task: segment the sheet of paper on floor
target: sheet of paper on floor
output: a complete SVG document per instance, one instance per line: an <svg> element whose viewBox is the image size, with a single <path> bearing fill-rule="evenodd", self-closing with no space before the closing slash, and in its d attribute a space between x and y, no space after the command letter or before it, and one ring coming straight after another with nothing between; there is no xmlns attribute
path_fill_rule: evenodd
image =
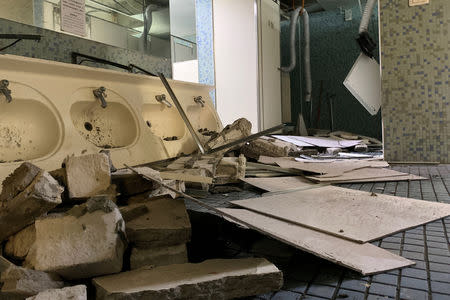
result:
<svg viewBox="0 0 450 300"><path fill-rule="evenodd" d="M244 225L292 246L322 258L366 275L384 272L395 269L409 266L415 264L414 262L368 243L364 244L356 243L291 223L266 216L244 209L231 209L221 208L220 210L242 221Z"/></svg>
<svg viewBox="0 0 450 300"><path fill-rule="evenodd" d="M413 199L373 193L331 186L324 187L277 195L243 200L231 201L232 204L251 210L337 236L361 243L373 241L398 232L436 220L450 215L450 204L436 203Z"/></svg>
<svg viewBox="0 0 450 300"><path fill-rule="evenodd" d="M338 140L331 138L320 137L298 136L275 135L271 135L274 137L281 140L292 143L295 145L302 147L311 147L334 148L347 148L352 147L361 143L361 140Z"/></svg>

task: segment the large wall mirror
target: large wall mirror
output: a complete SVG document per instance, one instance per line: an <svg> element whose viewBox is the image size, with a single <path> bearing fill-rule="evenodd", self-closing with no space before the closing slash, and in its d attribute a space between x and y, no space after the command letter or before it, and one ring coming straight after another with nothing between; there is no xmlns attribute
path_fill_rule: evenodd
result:
<svg viewBox="0 0 450 300"><path fill-rule="evenodd" d="M78 36L117 47L135 50L158 57L171 58L173 62L193 61L197 59L196 38L196 19L195 0L0 0L0 18L6 19L51 30Z"/></svg>

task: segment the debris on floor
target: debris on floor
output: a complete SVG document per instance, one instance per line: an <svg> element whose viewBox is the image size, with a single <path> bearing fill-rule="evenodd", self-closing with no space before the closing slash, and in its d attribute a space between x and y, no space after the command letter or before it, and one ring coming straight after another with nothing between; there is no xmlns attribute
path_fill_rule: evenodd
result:
<svg viewBox="0 0 450 300"><path fill-rule="evenodd" d="M217 136L213 136L205 145L206 150L217 148L230 142L244 138L250 135L251 133L252 124L245 118L242 118L237 120L231 124L225 127ZM231 149L228 149L223 151L226 152Z"/></svg>
<svg viewBox="0 0 450 300"><path fill-rule="evenodd" d="M299 249L313 254L337 264L341 265L365 275L373 274L414 265L414 262L368 243L362 244L343 239L324 233L291 223L257 213L244 209L229 209L225 208L220 210L237 218L251 228Z"/></svg>
<svg viewBox="0 0 450 300"><path fill-rule="evenodd" d="M67 287L60 289L49 289L39 293L32 297L27 298L26 300L69 300L67 299L74 300L87 300L87 291L85 285L76 285L78 286Z"/></svg>
<svg viewBox="0 0 450 300"><path fill-rule="evenodd" d="M47 172L27 163L23 163L20 167L15 170L9 177L5 179L1 196L0 209L0 242L29 225L33 223L35 219L48 212L62 202L61 197L63 189L53 177Z"/></svg>
<svg viewBox="0 0 450 300"><path fill-rule="evenodd" d="M283 283L283 273L265 258L238 257L227 260L214 258L193 262L191 250L194 231L186 204L191 202L223 218L227 223L251 229L288 245L365 275L380 273L413 265L410 259L369 244L376 239L450 215L450 205L364 192L337 187L331 184L382 181L425 180L419 176L390 169L389 164L382 159L381 143L374 139L343 132L305 136L251 134L251 123L245 119L239 119L219 133L211 134L205 145L206 155L195 153L135 167L113 165L107 153L67 157L59 170L43 170L26 161L4 180L0 200L0 300L5 295L13 299L91 299L137 299L177 299L214 298L227 299L257 295L279 290ZM244 193L251 185L266 192L259 197L241 200L227 199L228 192ZM191 195L219 194L224 200L220 208Z"/></svg>
<svg viewBox="0 0 450 300"><path fill-rule="evenodd" d="M371 242L386 236L439 219L450 215L450 205L442 203L434 203L382 194L378 195L334 186L317 186L303 190L277 195L233 201L230 203L244 208L332 235L359 243ZM403 217L396 219L398 215ZM375 200L373 195L377 196Z"/></svg>
<svg viewBox="0 0 450 300"><path fill-rule="evenodd" d="M5 299L24 299L27 297L32 296L49 289L61 288L64 287L64 283L58 275L16 266L12 265L3 271L0 276L0 281L2 284L0 296L5 296Z"/></svg>
<svg viewBox="0 0 450 300"><path fill-rule="evenodd" d="M121 297L125 299L144 299L148 300L171 299L231 299L266 293L280 289L283 283L282 273L278 268L263 258L248 258L244 259L232 259L226 260L222 259L210 260L196 264L178 264L153 268L149 267L113 275L93 279L97 292L97 299L117 299Z"/></svg>
<svg viewBox="0 0 450 300"><path fill-rule="evenodd" d="M256 160L262 155L274 157L283 157L292 156L301 151L303 149L298 147L293 144L279 139L263 136L255 140L248 143L241 148L241 153L248 157Z"/></svg>

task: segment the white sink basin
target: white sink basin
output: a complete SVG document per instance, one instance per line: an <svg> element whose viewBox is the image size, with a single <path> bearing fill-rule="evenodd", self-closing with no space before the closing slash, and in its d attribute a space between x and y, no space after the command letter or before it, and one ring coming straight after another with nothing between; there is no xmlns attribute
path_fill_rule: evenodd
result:
<svg viewBox="0 0 450 300"><path fill-rule="evenodd" d="M174 105L170 108L163 104L144 104L142 108L142 116L147 125L150 129L152 133L166 141L171 141L171 138L176 137L178 138L176 140L183 138L186 132L186 128L184 123L178 111Z"/></svg>
<svg viewBox="0 0 450 300"><path fill-rule="evenodd" d="M86 91L78 91L77 95L86 92L91 95L91 100L75 102L70 109L70 113L73 123L79 134L91 143L100 148L106 149L127 147L133 144L138 135L138 129L135 118L129 108L124 104L117 102L123 100L115 92L107 91L108 95L106 99L107 105L106 109L100 106L100 101L95 98L92 93L93 88L87 88Z"/></svg>
<svg viewBox="0 0 450 300"><path fill-rule="evenodd" d="M26 85L10 83L10 88L14 91L12 95L13 101L8 104L3 96L0 96L0 163L6 163L38 159L49 155L54 152L60 143L62 134L62 130L57 114L53 111L50 103L39 93Z"/></svg>

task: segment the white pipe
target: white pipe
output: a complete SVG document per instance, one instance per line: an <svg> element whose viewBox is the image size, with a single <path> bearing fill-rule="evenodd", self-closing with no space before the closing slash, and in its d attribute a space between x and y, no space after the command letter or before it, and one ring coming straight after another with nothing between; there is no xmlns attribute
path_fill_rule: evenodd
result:
<svg viewBox="0 0 450 300"><path fill-rule="evenodd" d="M312 86L311 72L310 57L310 36L309 15L306 9L303 9L303 13L304 41L304 64L306 92L305 97L306 102L311 102ZM302 8L298 8L291 13L290 32L290 52L291 58L290 65L286 67L282 67L279 69L283 72L291 72L295 68L296 64L295 38L298 16Z"/></svg>
<svg viewBox="0 0 450 300"><path fill-rule="evenodd" d="M311 102L312 86L311 72L310 57L310 36L309 17L308 13L305 8L304 10L303 8L303 15L302 13L303 18L304 34L305 45L304 46L304 64L305 64L304 68L305 72L306 88L305 101L307 102Z"/></svg>
<svg viewBox="0 0 450 300"><path fill-rule="evenodd" d="M369 23L372 13L374 7L377 0L368 0L366 4L365 8L361 21L359 29L359 33L367 32Z"/></svg>
<svg viewBox="0 0 450 300"><path fill-rule="evenodd" d="M299 15L301 8L297 8L296 10L292 11L290 20L290 62L289 66L285 67L281 67L280 70L283 72L288 72L286 73L293 71L296 65L296 57L295 44L295 40L296 26Z"/></svg>

